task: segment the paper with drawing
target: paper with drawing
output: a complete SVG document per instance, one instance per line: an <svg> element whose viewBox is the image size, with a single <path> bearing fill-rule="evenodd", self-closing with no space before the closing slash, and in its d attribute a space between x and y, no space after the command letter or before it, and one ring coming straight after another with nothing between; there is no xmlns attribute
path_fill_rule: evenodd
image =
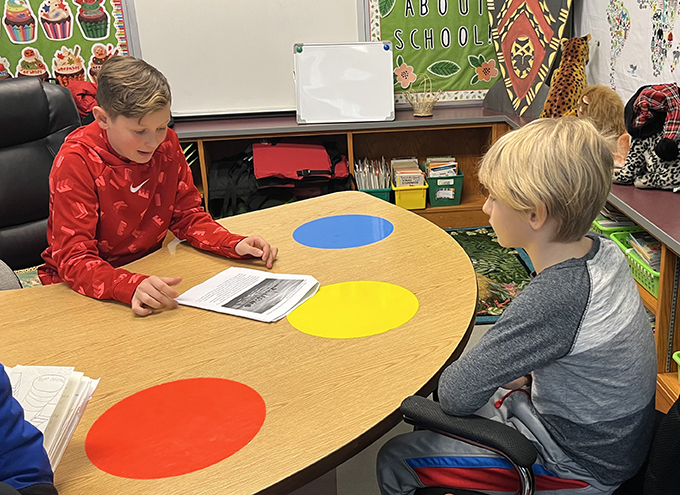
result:
<svg viewBox="0 0 680 495"><path fill-rule="evenodd" d="M253 319L265 322L272 322L280 319L317 292L320 283L311 275L279 274L266 271L235 267L231 267L204 282L188 290L176 299L180 304Z"/></svg>

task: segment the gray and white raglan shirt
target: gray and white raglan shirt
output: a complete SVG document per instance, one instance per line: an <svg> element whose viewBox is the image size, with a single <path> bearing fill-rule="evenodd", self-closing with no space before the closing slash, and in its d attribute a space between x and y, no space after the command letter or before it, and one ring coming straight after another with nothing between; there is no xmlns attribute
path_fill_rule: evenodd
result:
<svg viewBox="0 0 680 495"><path fill-rule="evenodd" d="M439 382L440 401L445 412L459 416L472 414L484 405L499 386L532 372L531 400L541 422L564 452L605 485L615 485L634 475L644 461L652 435L656 378L656 355L653 334L634 281L622 252L612 241L601 236L588 234L593 241L592 249L583 258L567 260L544 270L531 281L509 306L495 325L483 336L475 347L445 370Z"/></svg>

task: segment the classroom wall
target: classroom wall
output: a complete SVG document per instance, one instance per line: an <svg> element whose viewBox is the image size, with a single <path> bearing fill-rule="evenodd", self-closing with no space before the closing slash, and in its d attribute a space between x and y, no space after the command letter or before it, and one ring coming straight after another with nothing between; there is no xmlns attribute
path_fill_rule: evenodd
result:
<svg viewBox="0 0 680 495"><path fill-rule="evenodd" d="M590 61L586 69L589 84L604 84L614 88L626 102L642 85L679 82L680 37L674 39L674 33L680 36L680 31L675 30L676 24L679 28L680 7L677 1L671 2L662 0L581 0L574 3L575 27L575 34L580 37L591 33L590 52Z"/></svg>

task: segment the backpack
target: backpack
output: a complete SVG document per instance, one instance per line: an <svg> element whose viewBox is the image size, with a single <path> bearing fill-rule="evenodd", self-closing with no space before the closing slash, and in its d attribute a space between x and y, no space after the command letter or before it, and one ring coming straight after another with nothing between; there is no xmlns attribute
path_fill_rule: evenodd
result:
<svg viewBox="0 0 680 495"><path fill-rule="evenodd" d="M258 143L248 147L245 152L213 162L209 172L208 211L216 219L279 205L298 200L338 191L351 189L354 178L349 172L349 168L345 157L332 145L303 145L290 143L262 144ZM280 159L280 151L286 156L284 160ZM300 163L308 164L308 168L300 167ZM310 157L311 151L312 161L304 159ZM259 158L257 166L253 163Z"/></svg>

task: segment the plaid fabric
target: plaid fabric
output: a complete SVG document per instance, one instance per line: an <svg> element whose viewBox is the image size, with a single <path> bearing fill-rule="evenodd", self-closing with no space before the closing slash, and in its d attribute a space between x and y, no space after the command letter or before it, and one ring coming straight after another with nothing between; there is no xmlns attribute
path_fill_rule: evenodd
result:
<svg viewBox="0 0 680 495"><path fill-rule="evenodd" d="M680 132L680 92L676 83L655 85L645 88L639 95L634 104L633 108L635 116L633 123L635 127L640 127L653 117L651 111L657 111L666 112L666 118L664 124L664 137L675 140Z"/></svg>

